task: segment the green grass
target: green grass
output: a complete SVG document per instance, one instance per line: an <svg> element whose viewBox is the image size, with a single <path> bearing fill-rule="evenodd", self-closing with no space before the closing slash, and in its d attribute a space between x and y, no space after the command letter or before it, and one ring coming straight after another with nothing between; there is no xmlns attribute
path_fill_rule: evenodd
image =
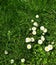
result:
<svg viewBox="0 0 56 65"><path fill-rule="evenodd" d="M12 65L56 65L56 5L56 0L0 0L0 65L11 65L10 61L12 59L16 60L15 61ZM25 43L25 39L27 36L31 36L29 34L29 28L33 27L32 26L31 19L33 19L39 23L39 26L44 25L48 30L48 32L45 37L46 37L46 40L44 44L42 45L38 45L37 42L31 43L32 45L32 49L30 50L29 51L26 47L27 43ZM54 48L52 51L48 52L48 53L44 51L44 47L50 43L47 42L51 42L54 41L55 43L53 46ZM25 58L26 60L24 64L21 63L21 58ZM36 39L40 36L41 32L39 31L40 32L36 32L38 33L35 37ZM35 16L37 13L40 16L39 19L36 19ZM5 55L4 52L6 50L8 51L8 55ZM36 51L36 55L35 53Z"/></svg>

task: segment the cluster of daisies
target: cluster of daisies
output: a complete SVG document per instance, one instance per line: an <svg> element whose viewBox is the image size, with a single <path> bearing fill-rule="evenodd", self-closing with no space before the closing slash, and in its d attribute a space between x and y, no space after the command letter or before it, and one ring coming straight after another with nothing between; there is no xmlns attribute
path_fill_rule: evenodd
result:
<svg viewBox="0 0 56 65"><path fill-rule="evenodd" d="M53 46L54 42L50 42L52 43L50 44L49 45L45 47L45 51L47 52L53 49Z"/></svg>
<svg viewBox="0 0 56 65"><path fill-rule="evenodd" d="M42 45L45 40L45 35L48 31L47 28L43 27L45 26L40 26L40 30L43 32L41 36L40 37L40 38L37 43L41 45L41 43ZM36 35L37 34L37 30L36 32L38 26L40 25L32 19L31 22L33 23L33 27L28 30L32 30L32 35ZM52 44L47 45L49 46L45 46L44 50L47 52L53 49L53 45L51 45L55 43L53 41ZM34 37L29 38L31 37L27 37L25 40L26 43L33 42L35 41ZM27 44L27 49L31 49L32 45L31 47L31 44ZM39 15L36 15L36 18L39 18Z"/></svg>
<svg viewBox="0 0 56 65"><path fill-rule="evenodd" d="M41 36L40 37L40 38L37 43L41 45L41 43L42 45L45 40L45 35L47 32L47 28L43 27L45 26L40 26L40 30L43 32ZM32 31L32 35L36 35L37 33L37 29L39 25L39 24L32 19L31 22L33 23L33 27L28 30L31 30ZM25 42L29 44L27 44L27 49L29 49L29 51L32 47L33 46L29 43L31 42L35 42L35 38L33 37L26 37ZM50 44L43 49L47 52L53 49L53 45L51 45L55 43L53 41L52 44ZM23 64L25 62L25 58L22 58L21 61ZM11 64L14 63L14 59L12 59L10 60ZM6 56L8 53L8 51L6 49L5 52ZM34 16L37 18L39 18L39 15Z"/></svg>

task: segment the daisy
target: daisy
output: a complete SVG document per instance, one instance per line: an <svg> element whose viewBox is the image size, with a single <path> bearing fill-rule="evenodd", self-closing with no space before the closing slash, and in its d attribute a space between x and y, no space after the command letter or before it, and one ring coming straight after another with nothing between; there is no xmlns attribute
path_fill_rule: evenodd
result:
<svg viewBox="0 0 56 65"><path fill-rule="evenodd" d="M7 56L8 52L6 49L4 52Z"/></svg>
<svg viewBox="0 0 56 65"><path fill-rule="evenodd" d="M35 35L36 35L36 31L32 31L32 34Z"/></svg>
<svg viewBox="0 0 56 65"><path fill-rule="evenodd" d="M35 40L32 36L31 38L31 42L34 42Z"/></svg>
<svg viewBox="0 0 56 65"><path fill-rule="evenodd" d="M45 34L47 31L46 27L43 31Z"/></svg>
<svg viewBox="0 0 56 65"><path fill-rule="evenodd" d="M27 44L27 49L31 49L31 44Z"/></svg>
<svg viewBox="0 0 56 65"><path fill-rule="evenodd" d="M44 41L45 39L45 37L43 36L41 36L41 40Z"/></svg>
<svg viewBox="0 0 56 65"><path fill-rule="evenodd" d="M39 18L39 15L34 16L37 18Z"/></svg>
<svg viewBox="0 0 56 65"><path fill-rule="evenodd" d="M38 27L38 23L36 22L34 22L33 25L37 27Z"/></svg>
<svg viewBox="0 0 56 65"><path fill-rule="evenodd" d="M42 27L41 25L40 30L44 31L44 29L45 29L43 25Z"/></svg>
<svg viewBox="0 0 56 65"><path fill-rule="evenodd" d="M35 31L36 29L36 27L32 27L32 30Z"/></svg>
<svg viewBox="0 0 56 65"><path fill-rule="evenodd" d="M38 40L38 44L42 44L44 42L41 40L42 39Z"/></svg>
<svg viewBox="0 0 56 65"><path fill-rule="evenodd" d="M31 40L28 36L25 41L26 41L26 43L30 42Z"/></svg>
<svg viewBox="0 0 56 65"><path fill-rule="evenodd" d="M15 63L14 62L14 59L11 59L11 64Z"/></svg>
<svg viewBox="0 0 56 65"><path fill-rule="evenodd" d="M50 50L54 49L53 48L53 47L50 43L48 46L49 51Z"/></svg>
<svg viewBox="0 0 56 65"><path fill-rule="evenodd" d="M46 50L48 53L49 49L47 45L45 48L45 52Z"/></svg>
<svg viewBox="0 0 56 65"><path fill-rule="evenodd" d="M31 21L32 22L34 22L33 18Z"/></svg>
<svg viewBox="0 0 56 65"><path fill-rule="evenodd" d="M21 62L24 63L25 61L24 57L23 59L22 57Z"/></svg>

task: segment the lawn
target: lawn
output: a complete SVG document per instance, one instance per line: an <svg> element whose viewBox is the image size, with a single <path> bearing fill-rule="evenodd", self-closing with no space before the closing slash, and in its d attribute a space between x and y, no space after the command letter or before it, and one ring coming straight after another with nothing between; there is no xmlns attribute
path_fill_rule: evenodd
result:
<svg viewBox="0 0 56 65"><path fill-rule="evenodd" d="M56 0L0 0L0 65L56 65ZM43 37L44 35L45 40L41 43L42 42L38 43L38 42L42 34ZM42 30L40 28L41 26L45 27L47 30L48 31L44 34ZM37 29L32 35L32 27L34 27ZM45 48L49 45L51 45L51 50L48 51L49 48L45 50ZM30 40L31 40L30 38L32 37L34 39L33 42L26 42ZM34 26L33 24L35 21L38 25L38 27ZM28 40L27 39L28 37Z"/></svg>

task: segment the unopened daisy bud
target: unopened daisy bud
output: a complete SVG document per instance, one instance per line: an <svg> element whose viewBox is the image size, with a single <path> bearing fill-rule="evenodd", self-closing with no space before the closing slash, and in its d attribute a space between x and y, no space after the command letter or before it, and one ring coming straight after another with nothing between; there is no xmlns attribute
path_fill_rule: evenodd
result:
<svg viewBox="0 0 56 65"><path fill-rule="evenodd" d="M53 44L54 44L54 40L53 42L50 43Z"/></svg>
<svg viewBox="0 0 56 65"><path fill-rule="evenodd" d="M11 64L15 63L14 62L14 59L11 59Z"/></svg>
<svg viewBox="0 0 56 65"><path fill-rule="evenodd" d="M25 41L27 42L27 43L31 41L32 40L28 37L28 39L27 37Z"/></svg>
<svg viewBox="0 0 56 65"><path fill-rule="evenodd" d="M36 18L39 18L39 15L36 15Z"/></svg>
<svg viewBox="0 0 56 65"><path fill-rule="evenodd" d="M45 34L47 31L46 27L43 31Z"/></svg>
<svg viewBox="0 0 56 65"><path fill-rule="evenodd" d="M8 52L6 49L4 52L7 56Z"/></svg>
<svg viewBox="0 0 56 65"><path fill-rule="evenodd" d="M31 42L34 42L35 40L32 36L31 38Z"/></svg>
<svg viewBox="0 0 56 65"><path fill-rule="evenodd" d="M45 33L42 33L42 35L45 35Z"/></svg>
<svg viewBox="0 0 56 65"><path fill-rule="evenodd" d="M42 27L41 25L40 30L44 31L44 29L45 29L43 25Z"/></svg>
<svg viewBox="0 0 56 65"><path fill-rule="evenodd" d="M32 22L34 22L33 18L31 21Z"/></svg>
<svg viewBox="0 0 56 65"><path fill-rule="evenodd" d="M21 62L24 63L25 61L24 57L23 59L22 57Z"/></svg>
<svg viewBox="0 0 56 65"><path fill-rule="evenodd" d="M49 50L48 46L46 46L45 49L46 52L50 51Z"/></svg>
<svg viewBox="0 0 56 65"><path fill-rule="evenodd" d="M31 28L28 29L31 31Z"/></svg>
<svg viewBox="0 0 56 65"><path fill-rule="evenodd" d="M31 49L31 44L27 44L27 49Z"/></svg>
<svg viewBox="0 0 56 65"><path fill-rule="evenodd" d="M35 35L36 35L36 31L32 31L32 34Z"/></svg>
<svg viewBox="0 0 56 65"><path fill-rule="evenodd" d="M32 30L35 31L36 29L36 27L32 27Z"/></svg>
<svg viewBox="0 0 56 65"><path fill-rule="evenodd" d="M42 44L44 42L42 40L38 40L38 44Z"/></svg>
<svg viewBox="0 0 56 65"><path fill-rule="evenodd" d="M43 36L41 36L41 40L44 41L45 39L45 37Z"/></svg>
<svg viewBox="0 0 56 65"><path fill-rule="evenodd" d="M36 22L34 22L33 25L37 27L38 27L38 23Z"/></svg>
<svg viewBox="0 0 56 65"><path fill-rule="evenodd" d="M48 46L49 51L50 50L54 49L53 48L53 47L50 43Z"/></svg>

